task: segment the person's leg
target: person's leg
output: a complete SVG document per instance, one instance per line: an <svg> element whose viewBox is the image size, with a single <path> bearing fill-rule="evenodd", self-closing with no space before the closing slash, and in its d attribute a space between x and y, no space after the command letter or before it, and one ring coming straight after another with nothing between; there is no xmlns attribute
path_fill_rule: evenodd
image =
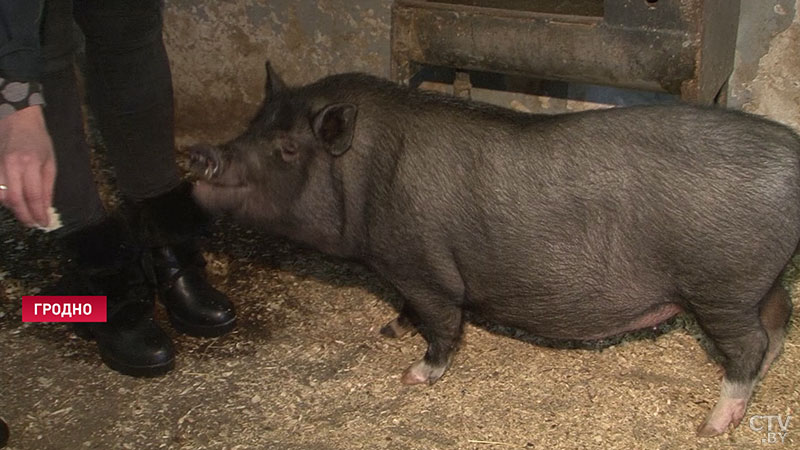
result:
<svg viewBox="0 0 800 450"><path fill-rule="evenodd" d="M52 289L56 295L107 295L108 322L100 324L80 324L76 330L95 338L103 361L115 370L132 375L157 375L168 371L174 364L174 354L169 338L153 321L153 292L140 266L141 250L133 244L126 226L119 219L108 216L98 193L91 170L90 153L85 137L80 99L74 69L73 57L74 51L72 9L72 0L48 0L42 24L42 41L45 64L42 80L46 103L44 111L48 129L53 141L57 164L57 176L54 195L54 206L60 214L64 227L56 232L67 253L72 272L63 276L61 282Z"/></svg>
<svg viewBox="0 0 800 450"><path fill-rule="evenodd" d="M106 215L105 209L98 193L91 169L89 148L85 139L81 103L74 68L75 42L73 38L72 0L49 0L46 4L42 23L41 36L44 65L41 79L46 99L44 111L46 123L53 142L56 155L57 171L54 192L54 206L61 216L62 227L61 232L67 234L86 226L100 222Z"/></svg>
<svg viewBox="0 0 800 450"><path fill-rule="evenodd" d="M203 268L204 262L196 242L196 235L205 217L192 199L190 185L181 182L174 151L173 108L171 75L162 37L162 2L158 0L143 0L136 2L121 0L75 0L75 18L86 36L87 86L90 108L95 116L117 174L119 188L131 205L134 227L145 244L152 252L160 299L167 308L171 322L180 331L197 336L218 336L231 330L235 323L235 313L231 302L207 282Z"/></svg>
<svg viewBox="0 0 800 450"><path fill-rule="evenodd" d="M175 160L173 128L173 95L169 64L161 35L161 2L157 0L75 0L75 18L86 38L86 88L90 110L94 115L116 173L118 187L125 196L136 201L154 197L175 188L180 182L179 170Z"/></svg>

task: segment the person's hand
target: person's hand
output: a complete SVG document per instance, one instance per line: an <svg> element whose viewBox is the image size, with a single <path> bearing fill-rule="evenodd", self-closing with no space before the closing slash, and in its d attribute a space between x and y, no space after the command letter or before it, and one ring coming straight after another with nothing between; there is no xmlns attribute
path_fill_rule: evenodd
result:
<svg viewBox="0 0 800 450"><path fill-rule="evenodd" d="M56 169L52 142L46 127L41 106L37 105L19 110L0 120L0 203L12 210L19 221L28 226L47 226L49 222L48 208L51 206Z"/></svg>

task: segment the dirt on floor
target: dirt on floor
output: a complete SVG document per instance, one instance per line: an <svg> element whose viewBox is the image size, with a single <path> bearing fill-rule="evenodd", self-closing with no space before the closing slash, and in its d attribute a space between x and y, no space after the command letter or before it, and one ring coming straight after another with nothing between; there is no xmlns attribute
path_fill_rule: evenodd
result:
<svg viewBox="0 0 800 450"><path fill-rule="evenodd" d="M21 296L37 294L62 273L52 240L41 233L20 228L6 211L0 217L0 414L12 428L9 449L467 449L486 450L518 448L582 449L587 448L663 449L800 447L800 373L800 330L793 318L784 351L754 394L741 427L714 439L697 439L694 431L718 398L722 371L707 352L704 337L691 317L680 316L654 333L643 333L580 348L570 345L545 346L542 341L515 331L473 322L466 327L464 341L448 373L434 386L404 386L399 381L401 372L424 353L426 346L419 335L393 340L381 336L377 330L396 315L397 294L369 270L221 220L206 244L208 269L215 284L231 296L238 310L239 324L231 334L211 340L175 334L160 309L157 316L173 336L178 356L176 369L162 378L139 379L117 374L101 364L94 343L77 338L67 325L22 323ZM779 422L766 416L792 417L781 444ZM790 274L786 281L791 287L797 277Z"/></svg>

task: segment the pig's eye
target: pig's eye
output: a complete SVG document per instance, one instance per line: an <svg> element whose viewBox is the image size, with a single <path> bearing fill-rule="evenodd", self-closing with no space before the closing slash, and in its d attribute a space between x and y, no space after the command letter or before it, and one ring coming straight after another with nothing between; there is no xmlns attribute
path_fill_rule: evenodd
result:
<svg viewBox="0 0 800 450"><path fill-rule="evenodd" d="M299 154L296 147L292 146L284 146L280 148L280 154L283 161L287 162L291 162L296 161Z"/></svg>

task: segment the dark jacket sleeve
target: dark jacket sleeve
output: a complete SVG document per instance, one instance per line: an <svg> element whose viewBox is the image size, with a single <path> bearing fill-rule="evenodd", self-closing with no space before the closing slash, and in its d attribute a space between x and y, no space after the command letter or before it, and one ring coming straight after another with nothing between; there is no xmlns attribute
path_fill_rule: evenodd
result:
<svg viewBox="0 0 800 450"><path fill-rule="evenodd" d="M13 81L38 81L42 64L39 34L39 28L44 0L0 0L0 77Z"/></svg>
<svg viewBox="0 0 800 450"><path fill-rule="evenodd" d="M19 110L30 106L45 104L39 79L42 64L39 31L44 0L0 0L0 120Z"/></svg>

